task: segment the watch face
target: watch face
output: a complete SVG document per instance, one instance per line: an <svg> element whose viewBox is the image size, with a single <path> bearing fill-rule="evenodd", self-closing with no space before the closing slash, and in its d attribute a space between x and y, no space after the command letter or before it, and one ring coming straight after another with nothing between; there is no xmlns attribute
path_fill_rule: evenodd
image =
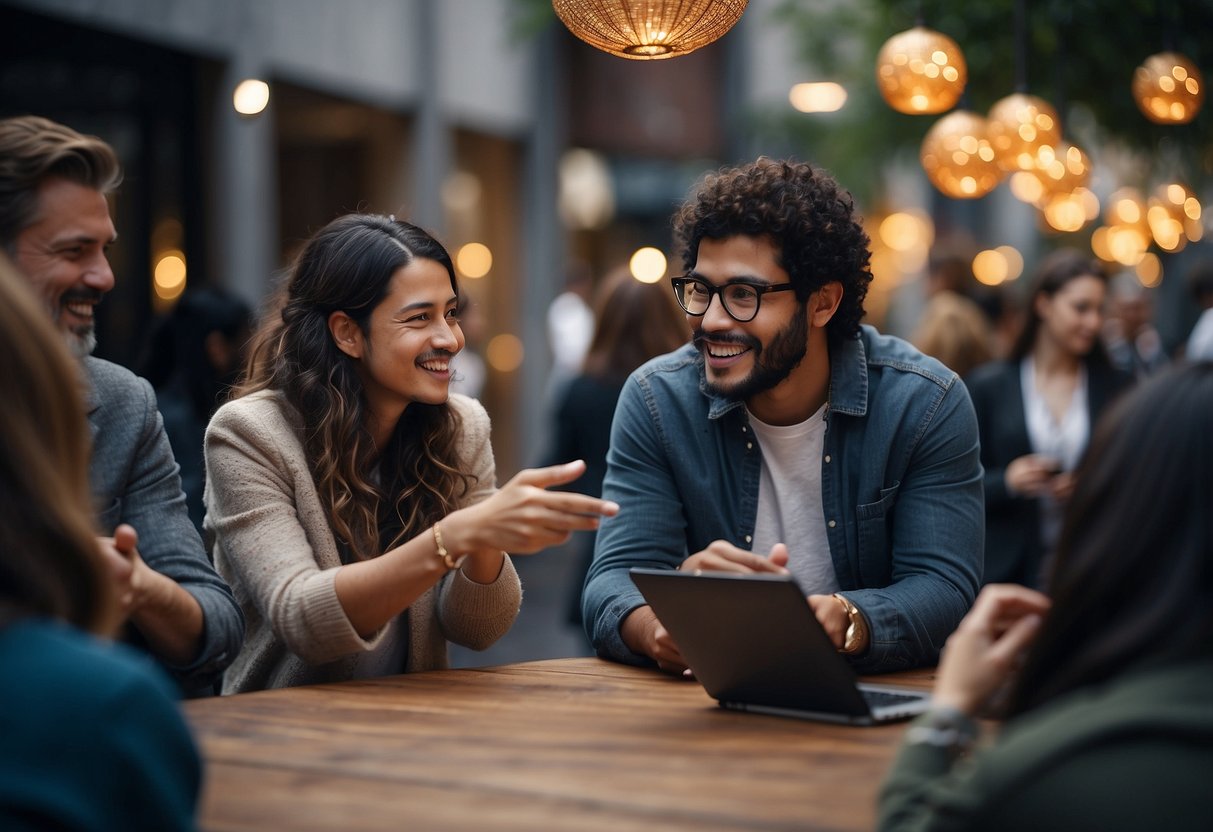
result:
<svg viewBox="0 0 1213 832"><path fill-rule="evenodd" d="M851 620L845 632L843 652L850 652L857 646L858 636L854 620Z"/></svg>

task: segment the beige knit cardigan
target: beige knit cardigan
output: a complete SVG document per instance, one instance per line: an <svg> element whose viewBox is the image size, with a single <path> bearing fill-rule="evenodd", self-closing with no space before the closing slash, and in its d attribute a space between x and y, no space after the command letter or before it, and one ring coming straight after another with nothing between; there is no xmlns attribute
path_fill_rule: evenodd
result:
<svg viewBox="0 0 1213 832"><path fill-rule="evenodd" d="M218 571L231 587L246 617L246 638L243 648L224 676L224 694L350 679L359 653L399 648L391 642L404 628L408 634L406 672L447 667L447 640L475 649L484 649L502 636L515 621L521 602L521 584L508 556L496 582L484 586L466 578L460 570L451 571L406 610L407 628L387 626L366 640L355 631L336 596L334 578L342 563L303 452L300 416L277 391L261 391L226 404L215 414L206 431L205 454L207 468L205 538ZM453 393L449 403L463 419L458 451L465 467L478 477L462 505L478 503L496 490L489 418L478 401Z"/></svg>

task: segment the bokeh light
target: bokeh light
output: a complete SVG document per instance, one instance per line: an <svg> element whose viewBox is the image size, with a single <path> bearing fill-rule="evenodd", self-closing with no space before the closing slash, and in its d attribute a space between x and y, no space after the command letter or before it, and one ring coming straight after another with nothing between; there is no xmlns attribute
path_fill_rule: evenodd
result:
<svg viewBox="0 0 1213 832"><path fill-rule="evenodd" d="M525 351L521 340L513 334L505 333L494 337L488 342L485 353L486 360L494 370L505 373L515 371L522 364Z"/></svg>
<svg viewBox="0 0 1213 832"><path fill-rule="evenodd" d="M471 279L479 279L488 274L492 267L493 258L491 251L486 244L476 242L472 242L461 246L456 255L455 264L460 274Z"/></svg>
<svg viewBox="0 0 1213 832"><path fill-rule="evenodd" d="M233 95L233 106L238 113L249 116L256 115L265 110L268 105L270 96L270 88L266 82L256 79L247 79L240 82L235 89Z"/></svg>
<svg viewBox="0 0 1213 832"><path fill-rule="evenodd" d="M1041 149L1045 147L1055 147L1061 140L1060 126L1056 112L1048 102L1038 97L1020 93L1015 93L1001 99L992 106L988 115L988 138L994 149L997 161L1004 170L1036 170Z"/></svg>
<svg viewBox="0 0 1213 832"><path fill-rule="evenodd" d="M963 93L967 79L966 63L959 45L950 37L921 25L891 36L884 44L877 55L876 74L879 89L886 102L896 111L908 114L932 114L945 112L955 105Z"/></svg>
<svg viewBox="0 0 1213 832"><path fill-rule="evenodd" d="M643 283L657 283L665 276L667 268L667 260L665 256L660 250L653 247L642 247L634 252L629 261L630 274L637 280Z"/></svg>
<svg viewBox="0 0 1213 832"><path fill-rule="evenodd" d="M1200 110L1204 100L1204 82L1198 67L1184 55L1172 52L1164 52L1149 56L1135 71L1132 83L1133 96L1139 108L1146 118L1156 123L1172 125L1189 123Z"/></svg>
<svg viewBox="0 0 1213 832"><path fill-rule="evenodd" d="M931 182L944 194L953 198L968 199L984 196L997 186L1003 174L996 160L994 150L987 136L987 124L984 118L970 111L957 110L939 119L926 134L921 147L920 158L923 168Z"/></svg>
<svg viewBox="0 0 1213 832"><path fill-rule="evenodd" d="M840 85L833 82L807 82L794 85L789 94L789 101L795 109L804 113L821 113L836 112L843 107L847 99L847 91Z"/></svg>
<svg viewBox="0 0 1213 832"><path fill-rule="evenodd" d="M172 301L179 297L185 289L187 280L187 269L184 253L179 250L171 249L161 253L156 260L153 271L153 289L157 297L163 301Z"/></svg>

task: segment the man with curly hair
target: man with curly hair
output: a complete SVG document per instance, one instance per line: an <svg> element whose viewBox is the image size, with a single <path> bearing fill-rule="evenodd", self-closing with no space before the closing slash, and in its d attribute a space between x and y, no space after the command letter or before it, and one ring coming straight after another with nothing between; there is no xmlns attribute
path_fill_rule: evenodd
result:
<svg viewBox="0 0 1213 832"><path fill-rule="evenodd" d="M706 177L673 219L686 273L671 282L694 332L691 344L643 365L627 381L615 415L603 496L622 506L618 515L603 522L582 600L587 632L600 655L631 664L653 664L673 674L687 670L679 649L628 577L629 567L792 573L827 634L860 672L892 671L931 663L974 599L982 574L984 514L976 418L967 391L954 372L902 341L860 324L870 273L868 239L857 219L851 198L831 177L811 165L763 159Z"/></svg>

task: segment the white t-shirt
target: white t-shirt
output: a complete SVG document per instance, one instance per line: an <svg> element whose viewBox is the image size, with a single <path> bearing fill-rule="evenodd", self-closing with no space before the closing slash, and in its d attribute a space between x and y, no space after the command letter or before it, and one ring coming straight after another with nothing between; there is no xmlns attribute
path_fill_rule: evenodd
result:
<svg viewBox="0 0 1213 832"><path fill-rule="evenodd" d="M775 543L785 543L789 551L789 569L806 594L831 594L839 589L827 539L821 485L822 459L826 426L826 404L803 423L787 426L775 426L764 423L750 414L750 422L763 453L756 521L752 551L767 556Z"/></svg>
<svg viewBox="0 0 1213 832"><path fill-rule="evenodd" d="M1067 408L1060 421L1056 419L1036 387L1035 368L1032 356L1026 356L1021 363L1021 387L1025 408L1025 419L1032 452L1057 459L1063 471L1074 471L1089 441L1090 427L1087 376L1085 366L1080 366L1078 382ZM1047 551L1052 551L1059 537L1062 518L1062 507L1050 497L1045 496L1040 499L1041 538Z"/></svg>
<svg viewBox="0 0 1213 832"><path fill-rule="evenodd" d="M1185 354L1186 358L1191 361L1204 360L1213 360L1213 308L1208 308L1201 315L1189 336L1186 347Z"/></svg>

